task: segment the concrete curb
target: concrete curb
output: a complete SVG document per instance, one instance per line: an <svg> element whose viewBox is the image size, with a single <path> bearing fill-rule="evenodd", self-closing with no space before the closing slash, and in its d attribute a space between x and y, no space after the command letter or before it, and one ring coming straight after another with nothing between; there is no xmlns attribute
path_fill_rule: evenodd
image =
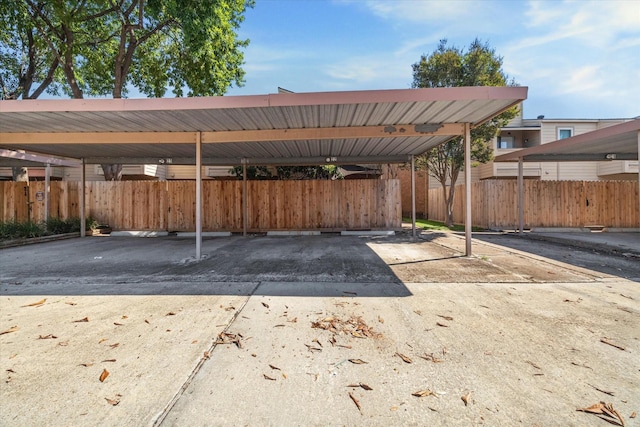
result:
<svg viewBox="0 0 640 427"><path fill-rule="evenodd" d="M228 237L232 235L232 233L230 232L202 232L202 237ZM197 233L193 232L176 232L178 233L173 233L170 235L174 235L177 237L186 237L195 238Z"/></svg>
<svg viewBox="0 0 640 427"><path fill-rule="evenodd" d="M132 230L128 231L112 231L109 236L116 237L162 237L170 235L167 231L139 231Z"/></svg>
<svg viewBox="0 0 640 427"><path fill-rule="evenodd" d="M272 231L267 231L267 236L308 236L312 235L317 236L321 235L321 231L311 231L299 230L283 231L279 231L276 230Z"/></svg>
<svg viewBox="0 0 640 427"><path fill-rule="evenodd" d="M54 235L31 238L18 239L10 240L4 242L0 242L0 249L5 248L15 247L33 244L68 239L73 238L80 237L80 232L72 232L74 233L58 234Z"/></svg>
<svg viewBox="0 0 640 427"><path fill-rule="evenodd" d="M373 230L353 231L348 230L346 231L342 231L341 234L343 236L391 236L395 235L395 231L391 230Z"/></svg>

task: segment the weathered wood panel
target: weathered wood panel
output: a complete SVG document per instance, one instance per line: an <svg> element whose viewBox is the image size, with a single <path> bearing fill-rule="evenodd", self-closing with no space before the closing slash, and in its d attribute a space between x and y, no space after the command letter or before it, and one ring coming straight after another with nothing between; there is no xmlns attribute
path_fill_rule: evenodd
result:
<svg viewBox="0 0 640 427"><path fill-rule="evenodd" d="M636 228L640 226L640 215L638 211L638 183L633 181L556 181L524 180L524 224L526 228L537 227L567 227L576 228L592 226L602 226L612 228ZM474 226L495 229L514 229L518 227L518 197L516 180L486 180L472 184L472 221ZM429 194L429 218L438 221L444 221L444 200L441 189L430 189ZM459 185L456 189L456 198L454 204L454 223L464 223L464 185Z"/></svg>

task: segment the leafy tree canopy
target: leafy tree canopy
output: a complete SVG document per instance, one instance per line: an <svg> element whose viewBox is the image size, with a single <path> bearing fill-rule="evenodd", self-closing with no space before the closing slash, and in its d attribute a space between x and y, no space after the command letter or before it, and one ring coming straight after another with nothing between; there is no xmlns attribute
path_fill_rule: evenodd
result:
<svg viewBox="0 0 640 427"><path fill-rule="evenodd" d="M427 88L473 86L511 86L515 85L502 70L503 58L497 54L493 48L477 39L472 42L467 50L448 45L448 41L445 39L440 41L436 50L429 55L422 55L420 61L412 65L413 71L413 88ZM441 183L446 201L446 224L450 226L453 222L452 213L455 185L460 171L464 165L464 142L461 136L430 150L416 159L417 167L429 170L434 177ZM506 125L518 113L517 106L495 117L486 123L473 129L471 133L471 157L474 162L485 163L493 159L493 150L490 142L497 134L500 128ZM447 194L447 182L451 185Z"/></svg>

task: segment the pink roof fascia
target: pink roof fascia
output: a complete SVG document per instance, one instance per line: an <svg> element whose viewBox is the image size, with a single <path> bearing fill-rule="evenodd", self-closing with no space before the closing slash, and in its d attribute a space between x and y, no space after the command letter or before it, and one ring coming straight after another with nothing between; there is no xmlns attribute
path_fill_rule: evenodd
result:
<svg viewBox="0 0 640 427"><path fill-rule="evenodd" d="M640 132L640 119L636 119L630 121L578 135L573 137L555 141L537 146L496 156L494 161L498 162L518 160L518 158L530 155L543 154L548 154L563 149L578 147L582 144L595 142L628 133L634 135Z"/></svg>
<svg viewBox="0 0 640 427"><path fill-rule="evenodd" d="M179 98L106 99L52 99L0 101L0 112L85 112L130 111L178 110L254 108L274 106L278 107L323 105L378 103L444 101L498 100L502 99L520 101L526 99L528 87L456 87L454 88L405 89L330 92L288 93L260 95L226 96Z"/></svg>

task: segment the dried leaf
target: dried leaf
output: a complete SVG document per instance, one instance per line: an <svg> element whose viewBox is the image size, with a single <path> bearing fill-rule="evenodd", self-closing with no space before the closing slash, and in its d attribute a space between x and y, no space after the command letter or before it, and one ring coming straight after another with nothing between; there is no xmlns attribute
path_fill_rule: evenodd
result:
<svg viewBox="0 0 640 427"><path fill-rule="evenodd" d="M437 316L449 321L453 321L454 320L453 317L444 315L440 315L438 314Z"/></svg>
<svg viewBox="0 0 640 427"><path fill-rule="evenodd" d="M384 323L384 319L380 316L378 316L378 319L379 323L383 323L382 324Z"/></svg>
<svg viewBox="0 0 640 427"><path fill-rule="evenodd" d="M121 344L117 343L115 343L108 346L111 348L115 348L119 346Z"/></svg>
<svg viewBox="0 0 640 427"><path fill-rule="evenodd" d="M362 413L361 405L360 404L357 398L350 392L348 394L351 399L354 403L360 412Z"/></svg>
<svg viewBox="0 0 640 427"><path fill-rule="evenodd" d="M369 391L374 390L371 387L366 384L362 383L359 383L360 387L364 389L365 390Z"/></svg>
<svg viewBox="0 0 640 427"><path fill-rule="evenodd" d="M287 325L283 324L278 324L273 327L275 328L280 327L284 327Z"/></svg>
<svg viewBox="0 0 640 427"><path fill-rule="evenodd" d="M541 368L539 366L532 362L528 360L525 362L529 364L532 366L537 369L541 370Z"/></svg>
<svg viewBox="0 0 640 427"><path fill-rule="evenodd" d="M449 327L449 326L440 322L435 323L438 325L436 326L445 327Z"/></svg>
<svg viewBox="0 0 640 427"><path fill-rule="evenodd" d="M465 406L468 406L469 401L471 396L471 392L469 392L462 396L461 397L462 401L464 402Z"/></svg>
<svg viewBox="0 0 640 427"><path fill-rule="evenodd" d="M19 329L18 326L14 326L4 331L0 332L0 335L2 335L15 332L16 331Z"/></svg>
<svg viewBox="0 0 640 427"><path fill-rule="evenodd" d="M210 353L209 351L205 351L203 354L204 359L209 359L210 357Z"/></svg>
<svg viewBox="0 0 640 427"><path fill-rule="evenodd" d="M318 339L314 339L311 341L316 343L321 347L323 347L319 340Z"/></svg>
<svg viewBox="0 0 640 427"><path fill-rule="evenodd" d="M39 301L29 304L21 306L22 307L30 307L43 305L46 301L46 298Z"/></svg>
<svg viewBox="0 0 640 427"><path fill-rule="evenodd" d="M338 347L349 349L352 349L352 346L348 345L346 345L336 344L337 348Z"/></svg>
<svg viewBox="0 0 640 427"><path fill-rule="evenodd" d="M74 302L73 302L66 302L64 303L72 306L74 306L78 304Z"/></svg>
<svg viewBox="0 0 640 427"><path fill-rule="evenodd" d="M611 403L607 404L602 401L598 403L586 408L580 408L576 411L586 412L598 415L604 415L613 419L613 420L603 417L599 417L612 424L616 424L624 427L625 423L622 417L617 410L616 411Z"/></svg>
<svg viewBox="0 0 640 427"><path fill-rule="evenodd" d="M104 382L109 375L109 371L106 369L104 369L99 378L100 382Z"/></svg>
<svg viewBox="0 0 640 427"><path fill-rule="evenodd" d="M269 309L269 305L267 303L263 302L260 303L266 308Z"/></svg>
<svg viewBox="0 0 640 427"><path fill-rule="evenodd" d="M170 311L172 312L169 312L165 315L168 316L172 316L176 314L177 313Z"/></svg>
<svg viewBox="0 0 640 427"><path fill-rule="evenodd" d="M293 323L297 323L297 319L298 321L297 317L292 318L294 319L287 320L288 322Z"/></svg>
<svg viewBox="0 0 640 427"><path fill-rule="evenodd" d="M611 391L607 391L599 388L591 384L587 383L587 384L596 390L608 395L613 396L615 395L615 393Z"/></svg>
<svg viewBox="0 0 640 427"><path fill-rule="evenodd" d="M636 418L637 415L635 411L633 412L632 412L629 418Z"/></svg>
<svg viewBox="0 0 640 427"><path fill-rule="evenodd" d="M99 344L107 340L106 338L103 338L99 340L98 343Z"/></svg>
<svg viewBox="0 0 640 427"><path fill-rule="evenodd" d="M41 335L40 334L38 339L44 340L45 339L57 339L58 337L51 334L49 334L45 336Z"/></svg>
<svg viewBox="0 0 640 427"><path fill-rule="evenodd" d="M619 349L623 351L625 351L625 347L615 344L608 340L608 338L604 337L600 339L600 342L604 343Z"/></svg>
<svg viewBox="0 0 640 427"><path fill-rule="evenodd" d="M275 381L276 381L276 379L269 376L265 374L263 374L263 377L268 380Z"/></svg>
<svg viewBox="0 0 640 427"><path fill-rule="evenodd" d="M366 364L369 362L364 361L361 359L348 359L348 361L354 364Z"/></svg>
<svg viewBox="0 0 640 427"><path fill-rule="evenodd" d="M439 359L434 356L433 353L429 354L426 354L425 352L425 356L418 356L426 360L429 360L433 362L434 363L438 363L442 362L442 359Z"/></svg>
<svg viewBox="0 0 640 427"><path fill-rule="evenodd" d="M106 360L102 360L101 362L116 362L116 359L104 359Z"/></svg>
<svg viewBox="0 0 640 427"><path fill-rule="evenodd" d="M308 350L312 352L314 351L321 352L322 350L322 349L317 347L311 346L307 344L303 344L308 348Z"/></svg>
<svg viewBox="0 0 640 427"><path fill-rule="evenodd" d="M129 317L125 315L124 316L123 314L122 319L126 319Z"/></svg>
<svg viewBox="0 0 640 427"><path fill-rule="evenodd" d="M412 363L412 359L411 359L405 355L404 355L400 353L396 352L395 355L399 357L406 363L410 364Z"/></svg>
<svg viewBox="0 0 640 427"><path fill-rule="evenodd" d="M148 324L151 323L146 319L143 321Z"/></svg>
<svg viewBox="0 0 640 427"><path fill-rule="evenodd" d="M269 364L268 366L272 369L277 370L281 370L281 369L273 365Z"/></svg>
<svg viewBox="0 0 640 427"><path fill-rule="evenodd" d="M418 397L435 396L437 397L437 395L432 391L428 389L424 389L426 390L415 391L417 392L412 393L412 396Z"/></svg>
<svg viewBox="0 0 640 427"><path fill-rule="evenodd" d="M109 404L113 406L117 406L120 402L120 399L121 395L117 394L115 399L105 398L105 399Z"/></svg>
<svg viewBox="0 0 640 427"><path fill-rule="evenodd" d="M76 320L71 323L80 323L87 322L89 321L88 317L83 318L78 320Z"/></svg>
<svg viewBox="0 0 640 427"><path fill-rule="evenodd" d="M119 326L123 326L124 324L116 322L114 322L114 325Z"/></svg>
<svg viewBox="0 0 640 427"><path fill-rule="evenodd" d="M78 366L89 367L91 366L95 363L83 363Z"/></svg>

